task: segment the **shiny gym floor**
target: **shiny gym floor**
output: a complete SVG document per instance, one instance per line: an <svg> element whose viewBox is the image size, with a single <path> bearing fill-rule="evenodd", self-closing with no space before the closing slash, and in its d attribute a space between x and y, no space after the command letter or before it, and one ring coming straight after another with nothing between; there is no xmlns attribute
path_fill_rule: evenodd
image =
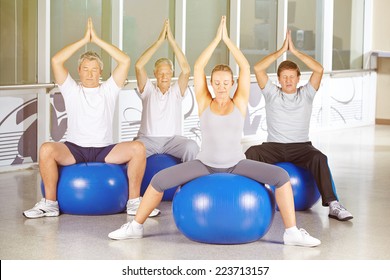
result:
<svg viewBox="0 0 390 280"><path fill-rule="evenodd" d="M390 260L390 254L390 126L380 125L311 133L312 143L327 155L340 200L355 217L351 221L341 222L328 218L328 209L317 203L309 211L297 212L298 226L303 228L322 241L322 245L315 248L307 248L287 246L282 245L283 225L278 211L268 233L261 239L253 243L236 245L215 245L198 243L189 240L177 230L172 217L171 202L161 202L162 215L148 219L145 225L145 238L136 240L113 241L106 237L108 233L131 219L125 213L103 216L89 216L63 215L53 218L27 219L22 216L23 211L30 208L41 198L39 173L37 168L26 170L0 173L0 260L168 260L307 260Z"/></svg>

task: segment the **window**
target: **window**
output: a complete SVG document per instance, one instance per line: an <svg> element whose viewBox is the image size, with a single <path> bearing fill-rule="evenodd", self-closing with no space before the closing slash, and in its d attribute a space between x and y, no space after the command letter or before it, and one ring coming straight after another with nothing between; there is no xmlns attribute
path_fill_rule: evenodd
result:
<svg viewBox="0 0 390 280"><path fill-rule="evenodd" d="M297 49L312 57L321 63L322 63L322 57L316 57L316 36L321 36L321 34L316 34L317 16L317 12L316 5L317 1L309 0L288 0L288 28L291 32L294 45ZM302 71L311 71L308 67L294 56L288 53L287 59L291 60L297 63L301 70Z"/></svg>
<svg viewBox="0 0 390 280"><path fill-rule="evenodd" d="M92 18L94 27L99 37L108 42L111 42L111 0L59 0L55 1L50 1L51 13L51 57L66 46L81 39L85 33L88 17ZM103 79L107 79L110 75L111 61L111 57L94 44L87 44L73 55L66 63L66 67L75 80L79 79L77 70L78 66L78 59L81 54L88 50L96 51L101 57L104 63L103 74ZM53 75L51 75L53 81Z"/></svg>
<svg viewBox="0 0 390 280"><path fill-rule="evenodd" d="M277 34L277 0L250 0L248 1L241 1L241 11L240 34L240 48L248 60L252 67L261 59L265 56L277 50L276 42ZM268 70L272 72L276 72L276 63L274 63Z"/></svg>
<svg viewBox="0 0 390 280"><path fill-rule="evenodd" d="M16 0L0 0L0 40L1 44L0 61L1 68L0 75L0 85L15 84L25 84L37 82L37 0L28 1Z"/></svg>
<svg viewBox="0 0 390 280"><path fill-rule="evenodd" d="M364 8L364 0L334 0L333 36L333 53L332 60L333 70L358 69L363 69L363 52Z"/></svg>
<svg viewBox="0 0 390 280"><path fill-rule="evenodd" d="M134 0L124 0L123 23L123 49L130 57L132 62L129 74L130 78L135 79L135 63L145 50L151 46L158 38L163 26L164 20L169 18L171 29L174 35L175 26L174 13L175 9L173 0L148 0L144 1ZM173 53L169 46L167 40L157 51L145 68L150 77L153 73L154 63L158 58L165 57L169 57L174 63Z"/></svg>
<svg viewBox="0 0 390 280"><path fill-rule="evenodd" d="M228 0L216 0L212 1L206 0L198 0L196 1L187 1L186 22L186 56L192 69L196 60L204 49L211 43L215 36L220 22L221 16L226 15L227 17L227 22L229 22L228 11ZM229 64L228 55L228 51L225 44L221 43L214 52L205 70L206 75L210 75L213 67L217 64Z"/></svg>

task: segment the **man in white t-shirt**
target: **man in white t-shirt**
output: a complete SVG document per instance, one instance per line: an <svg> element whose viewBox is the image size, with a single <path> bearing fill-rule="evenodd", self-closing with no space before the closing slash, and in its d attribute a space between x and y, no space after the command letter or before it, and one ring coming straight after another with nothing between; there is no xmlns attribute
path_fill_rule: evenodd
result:
<svg viewBox="0 0 390 280"><path fill-rule="evenodd" d="M136 140L144 143L147 157L154 154L168 154L180 159L184 162L189 161L194 159L199 151L199 147L195 141L182 136L182 104L188 85L190 74L190 67L185 56L179 47L174 38L169 25L169 20L165 20L163 28L158 38L141 56L136 63L136 73L138 93L142 101L143 106L141 124ZM167 58L160 58L155 62L154 73L157 82L154 85L148 77L145 66L157 50L163 43L167 39L177 58L181 69L177 82L171 84L173 73L173 63Z"/></svg>
<svg viewBox="0 0 390 280"><path fill-rule="evenodd" d="M53 217L60 215L59 206L57 201L58 165L65 166L81 162L103 162L115 164L128 164L129 192L129 200L140 197L140 187L146 165L145 149L142 143L134 141L114 144L112 134L112 125L116 101L120 91L126 80L130 64L130 58L116 47L104 41L96 35L91 19L89 17L86 32L83 38L65 47L52 57L52 67L55 79L64 98L68 119L67 141L63 143L57 142L47 142L42 145L39 152L39 163L41 176L44 184L45 197L40 200L33 208L22 213L28 218ZM115 59L117 65L109 79L100 85L99 80L104 66L98 54L89 51L80 56L78 71L81 83L76 83L65 66L65 62L78 50L89 43L94 43ZM135 213L139 205L132 205L130 210ZM157 215L159 211L155 210L150 216Z"/></svg>

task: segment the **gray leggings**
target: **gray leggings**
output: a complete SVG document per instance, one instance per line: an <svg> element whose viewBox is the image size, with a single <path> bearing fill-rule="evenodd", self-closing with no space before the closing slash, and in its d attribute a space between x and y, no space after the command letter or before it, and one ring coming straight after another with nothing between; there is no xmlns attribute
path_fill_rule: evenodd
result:
<svg viewBox="0 0 390 280"><path fill-rule="evenodd" d="M261 183L271 185L279 188L290 180L288 173L283 169L277 166L264 163L252 160L243 159L234 166L229 168L215 168L205 165L199 160L195 160L179 164L162 170L155 175L151 180L151 184L156 191L162 192L173 187L179 186L199 177L215 173L230 173L244 176Z"/></svg>

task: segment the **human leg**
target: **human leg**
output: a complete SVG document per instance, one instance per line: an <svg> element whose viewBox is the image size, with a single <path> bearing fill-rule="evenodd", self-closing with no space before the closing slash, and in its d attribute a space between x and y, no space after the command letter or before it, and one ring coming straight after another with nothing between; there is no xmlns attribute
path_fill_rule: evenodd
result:
<svg viewBox="0 0 390 280"><path fill-rule="evenodd" d="M262 183L276 186L275 195L276 202L278 205L281 216L286 230L283 237L286 245L292 245L312 247L317 246L321 243L318 239L311 237L305 230L296 228L296 219L295 215L293 194L291 185L288 174L285 170L277 166L251 160L241 160L232 171L232 173L248 177Z"/></svg>
<svg viewBox="0 0 390 280"><path fill-rule="evenodd" d="M143 237L143 224L150 215L151 212L158 206L162 199L164 190L166 190L172 187L183 184L198 177L209 174L207 169L200 161L195 160L170 167L160 171L153 177L150 184L145 192L144 196L138 209L134 220L123 225L119 229L112 232L108 235L109 238L118 240L132 238L139 238Z"/></svg>
<svg viewBox="0 0 390 280"><path fill-rule="evenodd" d="M280 143L275 143L265 142L264 144L251 146L245 153L247 159L273 164L279 162L285 161L284 157L285 155L284 148L284 144Z"/></svg>
<svg viewBox="0 0 390 280"><path fill-rule="evenodd" d="M199 151L199 147L197 143L193 140L182 136L175 136L171 138L165 144L163 148L163 153L169 154L175 157L181 159L183 163L184 162L190 161L195 159Z"/></svg>
<svg viewBox="0 0 390 280"><path fill-rule="evenodd" d="M36 218L48 216L59 216L59 208L57 200L57 186L59 174L58 173L58 165L64 166L73 164L75 163L75 159L70 151L65 144L54 142L46 142L40 147L39 156L39 167L41 176L44 186L45 194L45 198L41 199L31 210L24 211L23 215L28 218Z"/></svg>
<svg viewBox="0 0 390 280"><path fill-rule="evenodd" d="M110 152L105 159L105 163L122 164L126 163L128 165L127 170L127 174L129 181L129 199L136 198L140 197L140 188L145 168L146 163L145 148L143 143L138 141L125 141L127 142L118 143Z"/></svg>

